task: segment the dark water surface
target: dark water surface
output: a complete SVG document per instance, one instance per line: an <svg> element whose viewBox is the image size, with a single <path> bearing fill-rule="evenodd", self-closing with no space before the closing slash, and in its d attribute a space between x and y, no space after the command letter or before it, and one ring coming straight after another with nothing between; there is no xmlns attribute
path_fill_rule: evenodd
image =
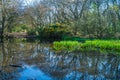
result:
<svg viewBox="0 0 120 80"><path fill-rule="evenodd" d="M120 57L118 57L110 55L100 55L99 53L91 52L87 53L76 52L72 53L62 52L57 52L57 53L51 48L51 44L34 42L33 43L23 42L16 43L12 42L5 42L4 44L0 44L0 80L120 80Z"/></svg>

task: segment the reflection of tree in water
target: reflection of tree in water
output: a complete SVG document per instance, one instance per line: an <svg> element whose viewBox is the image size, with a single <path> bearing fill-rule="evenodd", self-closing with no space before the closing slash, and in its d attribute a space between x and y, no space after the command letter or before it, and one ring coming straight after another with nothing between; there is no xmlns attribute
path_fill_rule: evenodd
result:
<svg viewBox="0 0 120 80"><path fill-rule="evenodd" d="M1 69L0 67L0 80L9 80L14 79L15 75L14 77L14 71L13 73L11 72L9 67L8 66L8 62L9 64L12 58L11 59L11 55L7 54L12 51L10 50L12 49L6 50L6 45L3 43L0 44L1 46L0 45L1 51L0 55L1 53L3 55L2 58L1 67L0 65ZM9 47L9 46L8 45L8 47Z"/></svg>
<svg viewBox="0 0 120 80"><path fill-rule="evenodd" d="M2 54L3 54L2 70L3 70L0 74L6 74L10 72L12 73L15 69L16 68L8 68L4 67L7 66L10 64L17 64L19 60L20 61L24 61L26 63L31 64L35 64L45 73L52 76L54 78L58 80L60 79L65 80L78 80L82 79L86 80L90 79L94 80L92 79L116 79L120 78L120 58L118 57L113 56L101 55L94 53L76 53L60 52L59 54L51 50L47 44L27 43L15 43L9 42L11 43L6 43L1 45Z"/></svg>
<svg viewBox="0 0 120 80"><path fill-rule="evenodd" d="M116 79L120 78L120 69L118 67L120 63L120 58L118 57L109 56L105 55L98 55L92 54L94 55L88 55L92 53L81 54L83 53L73 53L69 54L61 53L61 55L53 54L52 53L53 57L51 61L52 66L51 68L53 71L51 73L52 76L57 77L62 74L64 74L60 77L63 78L61 77L70 78L68 79L73 80L78 79L76 80L83 79ZM66 74L61 73L58 72L62 71Z"/></svg>
<svg viewBox="0 0 120 80"><path fill-rule="evenodd" d="M0 71L0 80L16 80L15 77L16 73L15 75L15 72L10 72Z"/></svg>
<svg viewBox="0 0 120 80"><path fill-rule="evenodd" d="M2 79L3 80L13 80L11 79L17 75L18 74L14 74L17 72L13 72L18 68L13 68L8 65L13 64L19 64L19 61L29 58L27 57L30 56L33 52L34 47L36 47L36 44L31 45L33 44L27 44L27 45L23 43L17 43L11 42L9 39L7 42L3 43L0 44L0 52L1 50L0 54L3 56L1 56L2 58L2 62L0 64L1 64L0 67L0 80Z"/></svg>

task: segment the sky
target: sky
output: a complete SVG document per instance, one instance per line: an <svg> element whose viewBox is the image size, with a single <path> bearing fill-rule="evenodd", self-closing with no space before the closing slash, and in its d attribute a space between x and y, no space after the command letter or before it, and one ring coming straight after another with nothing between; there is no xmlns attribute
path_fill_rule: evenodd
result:
<svg viewBox="0 0 120 80"><path fill-rule="evenodd" d="M32 5L34 1L36 2L36 3L40 1L40 0L24 0L24 2L26 5ZM22 0L22 1L23 1L23 0Z"/></svg>
<svg viewBox="0 0 120 80"><path fill-rule="evenodd" d="M35 0L26 0L24 1L28 3L26 4L30 4Z"/></svg>
<svg viewBox="0 0 120 80"><path fill-rule="evenodd" d="M34 0L24 0L25 5L29 5L32 4L33 1L36 1Z"/></svg>

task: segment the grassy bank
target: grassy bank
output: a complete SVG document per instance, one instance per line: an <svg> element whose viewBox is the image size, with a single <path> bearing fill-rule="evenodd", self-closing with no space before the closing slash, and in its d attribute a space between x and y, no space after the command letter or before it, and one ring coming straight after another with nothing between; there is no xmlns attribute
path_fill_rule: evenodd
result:
<svg viewBox="0 0 120 80"><path fill-rule="evenodd" d="M85 43L83 43L76 41L59 41L61 42L55 41L53 44L53 48L57 51L65 50L70 51L89 51L93 50L98 51L107 51L111 52L109 51L114 52L120 52L120 40L89 40L85 41Z"/></svg>

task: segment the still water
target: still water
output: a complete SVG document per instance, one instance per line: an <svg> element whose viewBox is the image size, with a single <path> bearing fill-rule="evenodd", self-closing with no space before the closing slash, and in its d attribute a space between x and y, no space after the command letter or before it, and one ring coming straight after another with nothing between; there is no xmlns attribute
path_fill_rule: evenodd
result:
<svg viewBox="0 0 120 80"><path fill-rule="evenodd" d="M56 52L51 48L52 44L45 43L31 42L33 43L27 42L6 42L2 44L0 44L0 80L120 80L120 57L118 57L111 55L100 55L99 53L91 52L83 52L85 53L79 52L71 52L71 53L60 51L62 52Z"/></svg>

